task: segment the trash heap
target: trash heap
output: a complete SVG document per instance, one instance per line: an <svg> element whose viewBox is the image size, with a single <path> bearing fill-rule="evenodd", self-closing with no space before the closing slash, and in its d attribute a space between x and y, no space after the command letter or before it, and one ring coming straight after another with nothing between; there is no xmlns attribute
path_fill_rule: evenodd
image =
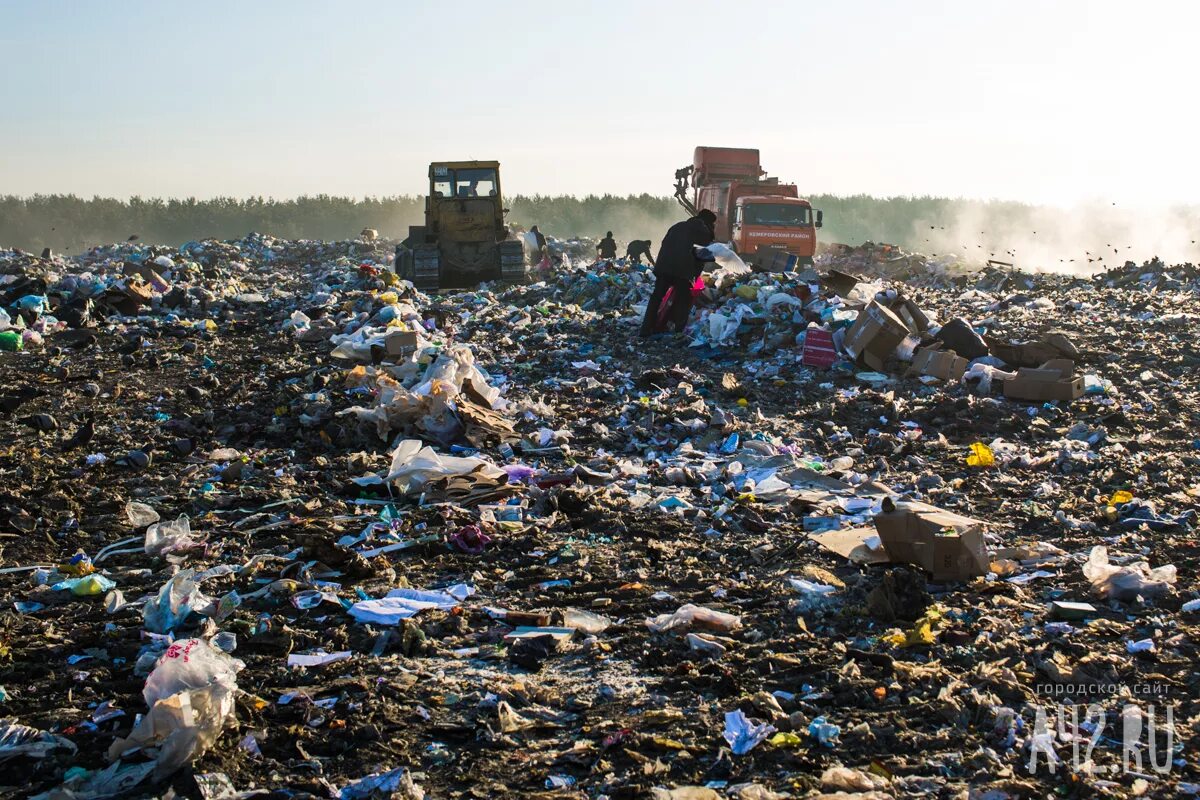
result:
<svg viewBox="0 0 1200 800"><path fill-rule="evenodd" d="M622 262L573 266L534 284L426 296L391 275L389 241L308 242L257 236L171 248L128 242L69 257L0 252L0 326L20 340L0 353L0 477L0 718L0 792L49 798L314 796L343 798L476 796L705 798L1042 796L1058 789L1109 796L1188 796L1200 790L1191 741L1198 717L1196 500L1200 495L1200 381L1192 332L1200 307L1193 268L1152 266L1092 277L1029 275L1002 268L946 273L905 255L906 281L847 259L798 273L713 272L684 337L635 338L653 274ZM1137 719L1141 764L1122 768L1123 735ZM1078 742L1091 743L1090 762L1071 754Z"/></svg>

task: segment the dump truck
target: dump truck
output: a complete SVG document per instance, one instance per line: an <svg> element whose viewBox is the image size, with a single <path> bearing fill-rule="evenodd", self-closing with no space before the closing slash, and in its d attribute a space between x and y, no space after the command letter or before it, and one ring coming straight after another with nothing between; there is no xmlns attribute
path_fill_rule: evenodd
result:
<svg viewBox="0 0 1200 800"><path fill-rule="evenodd" d="M409 236L396 248L395 270L399 278L408 280L421 290L468 288L485 281L523 282L527 273L523 242L512 237L506 224L497 161L432 162L429 169L429 190L425 200L425 225L409 227Z"/></svg>
<svg viewBox="0 0 1200 800"><path fill-rule="evenodd" d="M812 208L809 201L799 197L796 185L780 183L777 178L767 177L761 165L759 149L700 146L694 150L693 163L676 171L675 197L691 216L706 208L716 213L715 239L729 243L744 260L768 269L797 262L803 265L811 265L817 244L816 229L823 225L823 212Z"/></svg>

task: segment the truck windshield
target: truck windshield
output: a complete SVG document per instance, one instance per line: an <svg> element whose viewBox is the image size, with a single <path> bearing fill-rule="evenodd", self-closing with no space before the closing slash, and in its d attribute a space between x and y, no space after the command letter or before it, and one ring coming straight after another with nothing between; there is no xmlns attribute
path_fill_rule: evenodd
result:
<svg viewBox="0 0 1200 800"><path fill-rule="evenodd" d="M774 203L755 203L744 207L743 224L754 225L783 227L787 226L806 226L812 223L811 208L797 205Z"/></svg>
<svg viewBox="0 0 1200 800"><path fill-rule="evenodd" d="M431 193L436 196L447 197L489 197L498 195L498 181L495 169L462 169L454 170L444 167L436 167L434 173Z"/></svg>
<svg viewBox="0 0 1200 800"><path fill-rule="evenodd" d="M480 197L497 196L498 184L495 169L461 169L455 171L455 197Z"/></svg>

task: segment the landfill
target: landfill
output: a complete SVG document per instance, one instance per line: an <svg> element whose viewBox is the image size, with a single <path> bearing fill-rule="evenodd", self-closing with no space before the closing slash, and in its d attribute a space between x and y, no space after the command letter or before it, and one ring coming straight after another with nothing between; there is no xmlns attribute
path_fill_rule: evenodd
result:
<svg viewBox="0 0 1200 800"><path fill-rule="evenodd" d="M167 247L127 241L69 257L0 250L0 794L58 800L108 797L271 798L872 798L1179 797L1199 794L1196 510L1200 496L1200 271L1155 260L1089 275L1024 272L1008 264L975 265L874 244L829 247L800 272L752 272L733 254L711 265L686 331L635 338L654 279L648 266L594 259L590 240L561 240L558 266L528 284L425 295L392 273L393 243L370 232L338 243L261 236Z"/></svg>

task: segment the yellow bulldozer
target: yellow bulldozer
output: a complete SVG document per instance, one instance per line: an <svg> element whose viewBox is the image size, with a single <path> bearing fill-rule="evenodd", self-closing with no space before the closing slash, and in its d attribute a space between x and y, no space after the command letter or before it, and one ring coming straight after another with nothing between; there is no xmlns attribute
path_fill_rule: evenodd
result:
<svg viewBox="0 0 1200 800"><path fill-rule="evenodd" d="M511 237L505 223L498 161L458 161L454 162L434 162L429 169L430 187L425 203L425 225L409 227L409 236L396 249L395 269L399 278L411 281L420 290L468 288L485 281L523 282L527 276L523 242Z"/></svg>

